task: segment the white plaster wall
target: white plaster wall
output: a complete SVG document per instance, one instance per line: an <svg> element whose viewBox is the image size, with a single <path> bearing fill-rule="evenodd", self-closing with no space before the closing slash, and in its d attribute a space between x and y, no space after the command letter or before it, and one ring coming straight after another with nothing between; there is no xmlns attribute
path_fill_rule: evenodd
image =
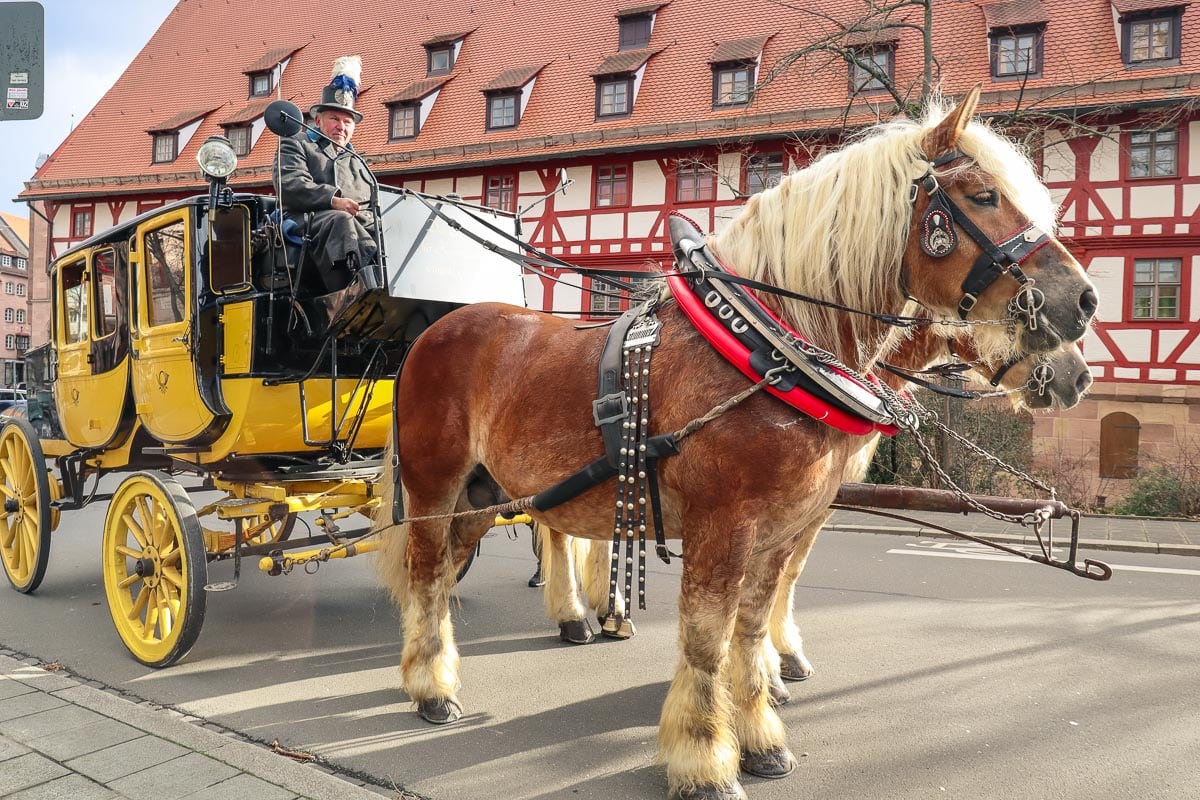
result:
<svg viewBox="0 0 1200 800"><path fill-rule="evenodd" d="M1109 138L1101 138L1092 153L1089 168L1089 176L1092 181L1113 181L1119 179L1119 147L1117 142ZM1110 128L1110 134L1115 134L1115 130Z"/></svg>
<svg viewBox="0 0 1200 800"><path fill-rule="evenodd" d="M560 277L560 282L555 283L553 291L553 308L578 310L581 306L583 292L581 288L583 279L582 275L570 272L564 272Z"/></svg>
<svg viewBox="0 0 1200 800"><path fill-rule="evenodd" d="M1200 185L1194 184L1188 184L1183 187L1183 216L1192 216L1200 205Z"/></svg>
<svg viewBox="0 0 1200 800"><path fill-rule="evenodd" d="M1073 205L1064 209L1063 204L1070 190L1066 188L1051 188L1050 193L1052 200L1060 210L1059 221L1074 221L1075 217Z"/></svg>
<svg viewBox="0 0 1200 800"><path fill-rule="evenodd" d="M1200 255L1195 255L1192 257L1191 272L1191 294L1189 306L1190 310L1189 315L1190 321L1195 321L1200 320L1200 279L1198 279L1200 267Z"/></svg>
<svg viewBox="0 0 1200 800"><path fill-rule="evenodd" d="M1150 369L1148 376L1150 380L1167 381L1172 381L1176 379L1176 370L1172 369Z"/></svg>
<svg viewBox="0 0 1200 800"><path fill-rule="evenodd" d="M591 239L618 239L624 237L624 214L620 213L606 213L591 215Z"/></svg>
<svg viewBox="0 0 1200 800"><path fill-rule="evenodd" d="M454 180L450 178L426 180L424 191L431 194L445 195L454 191Z"/></svg>
<svg viewBox="0 0 1200 800"><path fill-rule="evenodd" d="M184 151L188 143L206 117L202 117L184 127L178 130L178 135L177 156Z"/></svg>
<svg viewBox="0 0 1200 800"><path fill-rule="evenodd" d="M743 207L740 205L730 205L721 207L714 209L713 229L712 233L720 233L733 219L737 217Z"/></svg>
<svg viewBox="0 0 1200 800"><path fill-rule="evenodd" d="M1109 330L1110 337L1128 360L1136 362L1145 362L1149 360L1152 333L1148 330Z"/></svg>
<svg viewBox="0 0 1200 800"><path fill-rule="evenodd" d="M1138 380L1140 377L1140 371L1135 368L1126 368L1118 367L1113 369L1113 377L1118 379L1133 380Z"/></svg>
<svg viewBox="0 0 1200 800"><path fill-rule="evenodd" d="M592 167L586 166L572 167L569 171L569 177L574 180L564 193L555 197L555 208L560 211L584 210L591 207Z"/></svg>
<svg viewBox="0 0 1200 800"><path fill-rule="evenodd" d="M1158 354L1160 362L1166 359L1174 349L1185 337L1189 331L1185 330L1167 330L1159 332Z"/></svg>
<svg viewBox="0 0 1200 800"><path fill-rule="evenodd" d="M1135 186L1130 189L1130 202L1129 217L1134 218L1149 218L1170 217L1174 216L1174 187L1170 185L1151 185L1149 186Z"/></svg>
<svg viewBox="0 0 1200 800"><path fill-rule="evenodd" d="M464 197L481 197L483 192L483 181L481 175L471 175L459 177L454 181L455 192Z"/></svg>
<svg viewBox="0 0 1200 800"><path fill-rule="evenodd" d="M1083 341L1083 350L1086 360L1093 361L1110 361L1114 358L1101 339L1096 335L1091 328L1085 334Z"/></svg>
<svg viewBox="0 0 1200 800"><path fill-rule="evenodd" d="M580 243L585 239L586 233L586 217L582 216L574 216L572 217L558 217L558 223L568 243Z"/></svg>
<svg viewBox="0 0 1200 800"><path fill-rule="evenodd" d="M710 232L710 216L708 208L689 208L681 210L684 214L696 223L700 230L706 233Z"/></svg>
<svg viewBox="0 0 1200 800"><path fill-rule="evenodd" d="M1075 156L1073 152L1059 133L1055 131L1048 131L1045 136L1045 144L1043 150L1043 178L1045 182L1058 182L1073 181L1075 176Z"/></svg>
<svg viewBox="0 0 1200 800"><path fill-rule="evenodd" d="M633 163L631 201L634 206L651 205L660 206L665 203L666 179L657 161L638 161Z"/></svg>
<svg viewBox="0 0 1200 800"><path fill-rule="evenodd" d="M518 191L522 194L531 194L540 196L545 193L542 182L536 170L524 170L519 173L518 178Z"/></svg>
<svg viewBox="0 0 1200 800"><path fill-rule="evenodd" d="M737 191L740 187L740 179L742 163L742 157L740 153L724 153L719 155L717 163L718 178L716 189L716 200L734 200L737 196Z"/></svg>
<svg viewBox="0 0 1200 800"><path fill-rule="evenodd" d="M1188 163L1189 167L1188 174L1194 176L1200 175L1200 121L1193 121L1189 123L1189 156Z"/></svg>
<svg viewBox="0 0 1200 800"><path fill-rule="evenodd" d="M1200 363L1200 339L1196 339L1181 355L1179 361L1184 363L1193 364Z"/></svg>
<svg viewBox="0 0 1200 800"><path fill-rule="evenodd" d="M659 215L656 211L647 211L645 212L632 212L627 215L628 234L629 238L647 238L655 234L653 227Z"/></svg>
<svg viewBox="0 0 1200 800"><path fill-rule="evenodd" d="M1100 321L1111 322L1121 322L1123 310L1123 298L1125 259L1120 257L1096 257L1091 260L1087 268L1088 275L1095 285L1099 298L1097 317Z"/></svg>
<svg viewBox="0 0 1200 800"><path fill-rule="evenodd" d="M1123 199L1123 191L1119 188L1101 188L1096 190L1096 194L1115 218L1119 219L1124 216Z"/></svg>

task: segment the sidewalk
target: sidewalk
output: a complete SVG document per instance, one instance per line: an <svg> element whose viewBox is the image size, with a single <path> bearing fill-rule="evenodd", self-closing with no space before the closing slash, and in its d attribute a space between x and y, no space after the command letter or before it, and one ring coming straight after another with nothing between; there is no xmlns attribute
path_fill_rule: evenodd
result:
<svg viewBox="0 0 1200 800"><path fill-rule="evenodd" d="M1200 555L1200 520L1183 520L1095 515L1087 515L1080 520L1080 548L1178 555ZM966 515L950 513L914 512L908 515L943 527L1008 544L1037 544L1033 529L995 520L981 514ZM862 512L836 511L823 529L947 538L951 536L933 528ZM1054 522L1055 544L1068 543L1071 529L1070 520L1065 519Z"/></svg>
<svg viewBox="0 0 1200 800"><path fill-rule="evenodd" d="M124 797L133 800L246 800L290 800L297 797L312 800L407 800L418 796L353 783L227 732L219 732L199 719L193 722L177 711L150 704L141 704L0 653L0 798L7 800L101 800Z"/></svg>

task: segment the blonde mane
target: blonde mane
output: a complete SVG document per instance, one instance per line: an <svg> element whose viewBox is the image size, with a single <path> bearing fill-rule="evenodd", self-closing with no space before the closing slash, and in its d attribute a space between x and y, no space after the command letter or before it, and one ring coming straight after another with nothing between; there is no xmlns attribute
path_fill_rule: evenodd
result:
<svg viewBox="0 0 1200 800"><path fill-rule="evenodd" d="M735 219L711 240L712 247L725 262L742 275L825 300L853 307L895 313L905 304L900 288L900 266L912 222L910 188L927 163L921 148L924 138L951 110L950 105L938 99L930 104L922 120L899 119L871 127L845 146L823 156L809 166L784 177L777 186L752 196ZM973 120L958 141L958 149L974 161L953 171L981 170L990 174L1002 196L1016 203L1032 222L1051 234L1056 228L1056 208L1025 154L1009 139ZM784 298L766 298L792 327L849 363L867 366L880 355L886 331L869 318ZM989 335L979 348L997 351L1012 343ZM848 352L847 340L853 342L858 352Z"/></svg>

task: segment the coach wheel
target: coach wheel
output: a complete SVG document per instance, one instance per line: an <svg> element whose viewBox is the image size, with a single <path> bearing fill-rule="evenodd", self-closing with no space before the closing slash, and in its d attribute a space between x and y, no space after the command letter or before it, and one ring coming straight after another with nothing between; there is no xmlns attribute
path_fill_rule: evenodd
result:
<svg viewBox="0 0 1200 800"><path fill-rule="evenodd" d="M135 660L152 667L168 667L188 653L198 637L206 611L207 564L203 533L191 500L178 481L162 472L149 471L132 474L120 486L110 502L104 528L102 571L109 610L118 633Z"/></svg>
<svg viewBox="0 0 1200 800"><path fill-rule="evenodd" d="M16 590L23 593L31 593L38 587L44 576L48 562L52 524L51 502L52 492L42 447L31 425L25 419L9 419L0 430L0 493L3 497L3 512L0 516L0 558L7 578Z"/></svg>

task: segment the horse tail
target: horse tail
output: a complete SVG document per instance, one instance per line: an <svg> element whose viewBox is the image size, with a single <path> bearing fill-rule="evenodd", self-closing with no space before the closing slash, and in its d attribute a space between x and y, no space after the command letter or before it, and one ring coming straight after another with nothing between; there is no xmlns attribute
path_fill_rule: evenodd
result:
<svg viewBox="0 0 1200 800"><path fill-rule="evenodd" d="M382 545L376 563L377 574L382 584L387 587L394 601L402 607L406 596L408 584L407 549L409 524L396 525L393 519L393 511L399 498L401 509L408 505L399 476L393 467L394 441L391 434L383 454L384 461L378 484L380 491L380 502L373 513L371 529L381 537Z"/></svg>

